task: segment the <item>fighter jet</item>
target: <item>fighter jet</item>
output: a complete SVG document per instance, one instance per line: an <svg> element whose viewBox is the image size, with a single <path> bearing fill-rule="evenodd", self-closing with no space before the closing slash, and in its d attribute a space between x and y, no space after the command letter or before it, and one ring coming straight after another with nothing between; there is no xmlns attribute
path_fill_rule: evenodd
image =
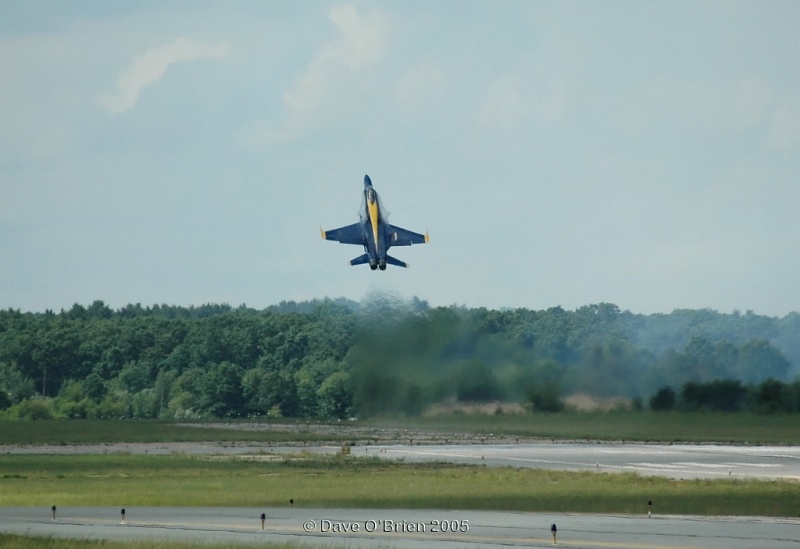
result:
<svg viewBox="0 0 800 549"><path fill-rule="evenodd" d="M365 174L362 207L359 215L361 220L354 224L327 231L321 231L322 239L337 241L344 244L362 245L366 253L351 260L350 265L368 264L372 270L385 270L388 264L406 268L408 264L388 255L387 251L392 246L407 246L429 242L428 234L423 235L389 224L377 192L373 187L369 176Z"/></svg>

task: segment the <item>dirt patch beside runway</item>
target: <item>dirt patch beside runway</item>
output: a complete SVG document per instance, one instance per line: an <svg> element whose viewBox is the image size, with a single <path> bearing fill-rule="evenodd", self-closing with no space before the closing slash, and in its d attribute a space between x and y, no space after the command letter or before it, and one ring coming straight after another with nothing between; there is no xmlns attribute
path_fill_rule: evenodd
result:
<svg viewBox="0 0 800 549"><path fill-rule="evenodd" d="M357 426L344 423L340 425L304 422L278 424L268 423L215 422L202 424L184 423L179 426L200 429L225 429L244 431L308 434L319 436L319 440L293 442L284 440L272 442L237 441L221 442L125 442L90 444L26 444L0 445L0 455L45 454L77 455L81 454L190 455L226 455L267 454L277 450L284 453L288 450L300 451L313 448L339 448L343 445L342 438L346 440L345 444L358 447L403 445L407 446L432 445L516 444L542 442L537 439L450 432L432 431L417 429L398 429Z"/></svg>

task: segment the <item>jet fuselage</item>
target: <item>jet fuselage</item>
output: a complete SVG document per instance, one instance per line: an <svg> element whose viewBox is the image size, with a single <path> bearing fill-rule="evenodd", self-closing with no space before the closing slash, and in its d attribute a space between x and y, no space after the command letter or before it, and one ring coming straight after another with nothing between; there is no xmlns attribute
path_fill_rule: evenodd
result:
<svg viewBox="0 0 800 549"><path fill-rule="evenodd" d="M322 232L323 238L349 244L362 244L366 253L350 261L350 265L369 264L372 270L385 270L388 264L404 267L409 266L404 262L396 259L388 255L388 249L394 245L409 245L429 242L429 236L417 233L389 224L383 211L380 199L367 174L364 178L363 201L359 223L337 229Z"/></svg>

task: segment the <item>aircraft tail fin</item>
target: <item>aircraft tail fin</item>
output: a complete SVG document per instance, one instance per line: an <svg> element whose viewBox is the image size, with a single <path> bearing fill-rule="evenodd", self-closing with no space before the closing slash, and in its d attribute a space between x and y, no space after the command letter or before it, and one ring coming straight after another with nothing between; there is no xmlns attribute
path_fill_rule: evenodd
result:
<svg viewBox="0 0 800 549"><path fill-rule="evenodd" d="M350 265L352 266L369 263L369 255L365 253L365 254L362 255L355 258L350 261Z"/></svg>
<svg viewBox="0 0 800 549"><path fill-rule="evenodd" d="M387 255L386 258L386 262L389 264L394 265L399 267L408 268L408 263L404 262L393 257Z"/></svg>

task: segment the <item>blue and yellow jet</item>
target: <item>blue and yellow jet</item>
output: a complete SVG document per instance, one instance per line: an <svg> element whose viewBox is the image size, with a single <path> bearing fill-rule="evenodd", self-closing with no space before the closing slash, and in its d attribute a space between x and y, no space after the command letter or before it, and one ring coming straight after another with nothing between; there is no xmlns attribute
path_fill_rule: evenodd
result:
<svg viewBox="0 0 800 549"><path fill-rule="evenodd" d="M372 270L385 270L388 264L406 268L408 264L388 255L387 251L392 246L407 246L429 242L429 236L417 233L389 224L382 212L381 202L368 175L364 176L363 202L358 223L327 231L321 231L323 239L331 240L346 244L362 245L366 253L351 260L350 265L368 264Z"/></svg>

